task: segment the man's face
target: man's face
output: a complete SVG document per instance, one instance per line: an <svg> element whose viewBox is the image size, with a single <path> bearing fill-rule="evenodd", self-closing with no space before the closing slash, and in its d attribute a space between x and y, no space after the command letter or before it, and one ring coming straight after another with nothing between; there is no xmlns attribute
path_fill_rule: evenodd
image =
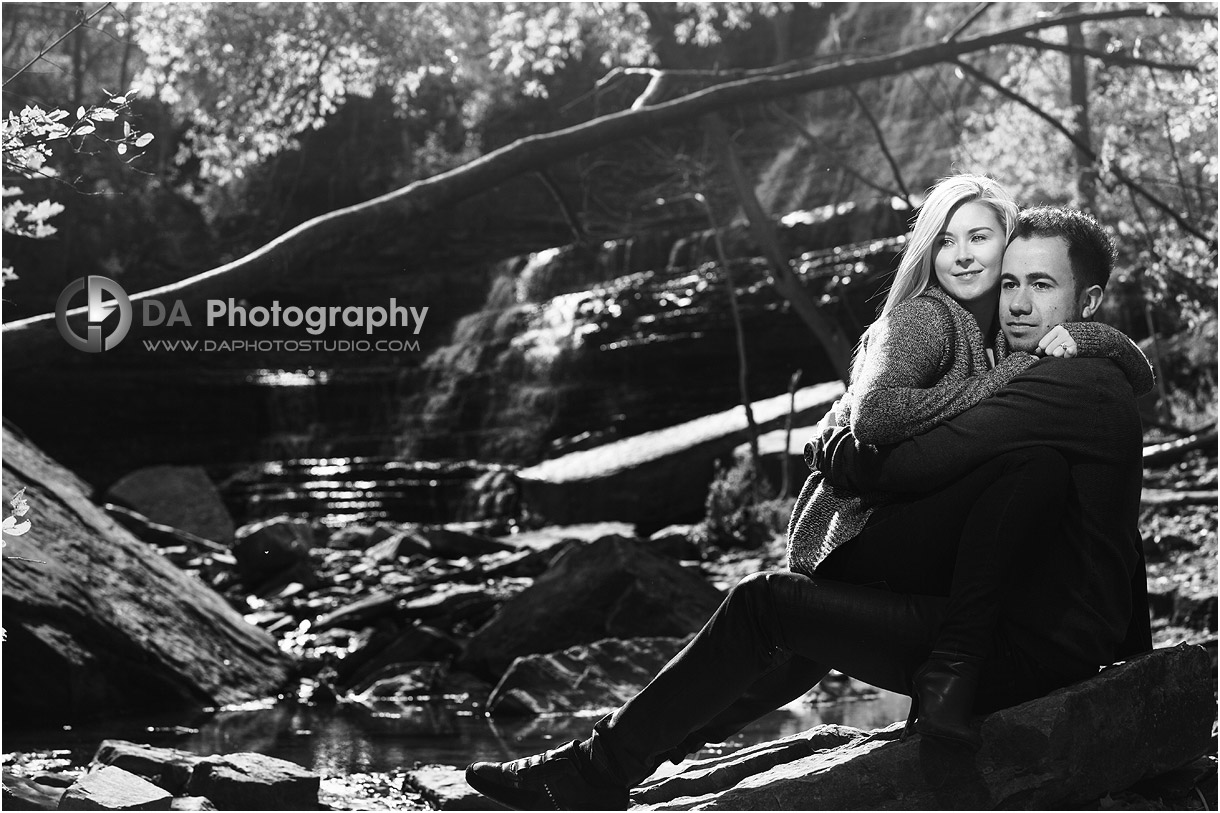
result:
<svg viewBox="0 0 1220 813"><path fill-rule="evenodd" d="M1003 259L999 311L1003 331L1011 349L1033 352L1041 338L1053 327L1064 322L1080 321L1082 317L1091 315L1100 300L1101 288L1094 285L1077 294L1075 278L1069 261L1067 241L1060 237L1029 237L1015 239L1008 247Z"/></svg>

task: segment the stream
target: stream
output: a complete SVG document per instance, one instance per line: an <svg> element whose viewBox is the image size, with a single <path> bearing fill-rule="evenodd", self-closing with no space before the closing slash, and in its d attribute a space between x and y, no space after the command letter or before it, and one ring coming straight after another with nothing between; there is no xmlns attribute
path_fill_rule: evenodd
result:
<svg viewBox="0 0 1220 813"><path fill-rule="evenodd" d="M356 773L383 772L412 767L415 763L463 766L473 761L510 759L552 748L566 741L586 737L597 716L565 716L490 718L471 708L439 704L370 708L354 704L319 706L282 702L270 705L207 712L196 715L147 715L104 719L63 728L4 732L4 752L52 752L76 765L87 764L103 739L123 739L204 754L254 751L292 761L325 776L345 776ZM709 745L696 756L706 758L797 733L819 724L837 724L865 729L880 728L905 717L909 699L883 691L873 698L845 700L814 706L798 700L762 718L724 744Z"/></svg>

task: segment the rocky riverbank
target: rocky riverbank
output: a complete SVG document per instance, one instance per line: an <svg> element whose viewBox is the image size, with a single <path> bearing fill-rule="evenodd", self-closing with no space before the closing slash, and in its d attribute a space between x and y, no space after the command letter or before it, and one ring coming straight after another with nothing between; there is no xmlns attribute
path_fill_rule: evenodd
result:
<svg viewBox="0 0 1220 813"><path fill-rule="evenodd" d="M147 594L143 612L162 612L152 595L191 587L222 598L215 615L240 614L251 631L238 650L263 653L264 641L273 642L288 670L278 683L281 703L335 704L385 718L437 699L496 716L605 711L635 692L704 620L725 590L745 574L782 565L782 539L752 550L711 549L696 526L672 527L642 538L630 524L606 523L526 530L503 523L432 525L384 522L333 529L304 517L281 517L236 528L231 547L116 505L102 515L50 461L31 455L25 469L15 463L22 440L6 437L5 499L20 485L40 489L35 527L45 527L56 499L87 520L89 549L118 543L139 564L122 572L141 575L136 590ZM1163 651L1146 668L1118 670L1106 682L988 718L991 773L1011 755L1003 747L1035 732L1049 744L1052 730L1072 730L1076 742L1094 743L1083 752L1066 742L1054 760L1102 780L1071 784L1048 764L1038 784L1041 803L1050 803L1058 787L1076 806L1192 808L1200 800L1214 808L1215 746L1216 508L1213 502L1182 507L1153 499L1143 514L1156 642L1161 648L1185 640L1203 647ZM10 754L5 757L5 804L13 809L97 804L134 793L180 809L205 809L201 796L222 809L473 809L487 805L465 787L456 766L405 765L398 771L329 776L261 754L168 754L159 762L131 757L148 746L101 740L93 757L94 770L62 753ZM684 769L685 779L656 783L635 797L638 805L783 809L798 797L740 795L761 783L808 783L835 764L852 762L892 783L875 786L882 795L918 776L909 772L919 754L887 732L819 727L792 738ZM1215 492L1215 459L1197 452L1186 461L1148 472L1150 491ZM20 634L7 644L9 656L39 630L36 597L11 588L12 563L6 564L5 625ZM1143 731L1147 745L1132 749L1123 773L1101 771L1094 757L1117 731L1127 743L1131 731ZM25 553L45 565L23 564L21 572L54 576L69 554L31 533ZM182 631L176 632L170 666L208 658ZM44 659L12 659L5 680L28 679L37 687ZM850 696L862 687L840 678L811 693L808 702ZM1012 786L992 785L965 800L1019 803ZM128 637L141 638L140 603L126 597ZM277 795L275 775L313 797ZM228 702L205 682L215 677L203 669L199 693L214 692L213 706ZM1108 708L1109 727L1075 709ZM123 624L109 620L103 627L112 649ZM233 786L198 792L216 777ZM84 620L106 614L97 603ZM72 517L65 513L56 520L71 529Z"/></svg>

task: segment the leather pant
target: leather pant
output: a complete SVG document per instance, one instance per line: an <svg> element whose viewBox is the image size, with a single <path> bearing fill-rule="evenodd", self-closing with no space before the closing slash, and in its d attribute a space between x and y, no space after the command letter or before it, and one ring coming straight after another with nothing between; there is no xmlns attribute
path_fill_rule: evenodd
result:
<svg viewBox="0 0 1220 813"><path fill-rule="evenodd" d="M646 779L664 759L678 760L709 742L722 741L758 717L804 694L833 668L878 687L909 695L910 677L946 633L952 646L986 653L976 709L990 710L1020 703L1087 675L1089 667L1050 670L1038 662L1035 642L1014 646L1005 634L1002 614L1021 611L1022 585L1005 583L1006 569L1019 551L1036 556L1038 545L1053 544L1068 484L1066 464L1057 453L1037 447L1003 455L935 494L877 509L863 532L831 554L812 576L786 571L751 574L734 587L702 629L634 698L596 724L588 748L595 766L610 780L631 787Z"/></svg>

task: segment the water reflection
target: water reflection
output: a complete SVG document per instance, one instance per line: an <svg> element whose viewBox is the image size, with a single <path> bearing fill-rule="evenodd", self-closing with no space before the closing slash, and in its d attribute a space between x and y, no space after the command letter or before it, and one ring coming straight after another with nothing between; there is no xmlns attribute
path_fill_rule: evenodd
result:
<svg viewBox="0 0 1220 813"><path fill-rule="evenodd" d="M342 704L331 708L282 703L271 707L219 711L198 719L157 719L109 721L38 734L5 731L5 751L31 751L70 746L75 760L86 763L104 738L119 738L206 754L252 751L288 759L327 776L389 771L422 763L461 766L479 759L508 759L551 748L565 741L587 736L596 718L589 716L558 716L490 719L468 706L439 703L406 706ZM707 747L698 754L699 759L726 753L760 742L795 734L819 724L832 723L866 729L880 728L906 716L908 699L884 692L874 699L846 701L816 707L798 701L761 719L726 743Z"/></svg>

